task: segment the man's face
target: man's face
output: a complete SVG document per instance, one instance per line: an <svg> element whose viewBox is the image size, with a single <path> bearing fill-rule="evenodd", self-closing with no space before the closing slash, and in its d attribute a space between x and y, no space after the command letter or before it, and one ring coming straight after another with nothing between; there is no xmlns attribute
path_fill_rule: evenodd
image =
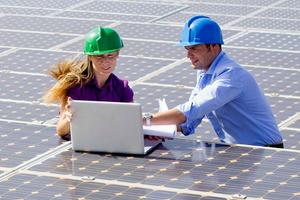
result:
<svg viewBox="0 0 300 200"><path fill-rule="evenodd" d="M212 45L200 44L196 45L188 46L184 46L187 51L187 56L190 60L194 69L198 69L207 71L213 61L216 56L214 48L216 48Z"/></svg>

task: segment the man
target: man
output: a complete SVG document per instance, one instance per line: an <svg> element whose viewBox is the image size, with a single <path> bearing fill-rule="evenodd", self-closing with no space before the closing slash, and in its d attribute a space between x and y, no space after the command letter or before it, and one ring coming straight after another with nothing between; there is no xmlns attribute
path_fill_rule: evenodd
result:
<svg viewBox="0 0 300 200"><path fill-rule="evenodd" d="M282 137L279 131L270 107L264 95L251 74L244 69L228 57L222 50L221 44L224 44L221 30L218 24L208 17L202 16L194 16L187 21L181 34L180 46L184 46L187 51L187 56L190 60L193 67L197 72L197 82L195 87L192 92L188 102L182 104L170 110L164 112L160 112L144 118L144 124L177 124L178 130L185 135L192 134L205 116L208 118L221 141L230 144L236 143L283 148Z"/></svg>

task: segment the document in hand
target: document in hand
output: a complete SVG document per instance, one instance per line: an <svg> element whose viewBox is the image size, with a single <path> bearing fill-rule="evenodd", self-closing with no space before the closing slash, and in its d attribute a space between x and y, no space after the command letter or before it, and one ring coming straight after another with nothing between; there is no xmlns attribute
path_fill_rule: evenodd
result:
<svg viewBox="0 0 300 200"><path fill-rule="evenodd" d="M175 123L174 125L159 125L143 126L144 134L147 135L157 136L169 138L173 138L176 136L177 130ZM159 111L164 111L168 110L168 107L166 103L165 99L158 99L159 105Z"/></svg>

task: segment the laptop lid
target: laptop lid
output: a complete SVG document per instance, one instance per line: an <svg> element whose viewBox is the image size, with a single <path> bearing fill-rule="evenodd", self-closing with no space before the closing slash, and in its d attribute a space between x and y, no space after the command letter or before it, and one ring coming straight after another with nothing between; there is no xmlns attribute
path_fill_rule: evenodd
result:
<svg viewBox="0 0 300 200"><path fill-rule="evenodd" d="M71 105L71 109L73 113L71 124L71 132L72 146L73 150L78 151L103 152L112 153L141 154L145 154L160 143L160 141L148 144L145 151L143 128L142 127L142 116L141 105L137 103L103 102L105 101L90 101L72 100Z"/></svg>

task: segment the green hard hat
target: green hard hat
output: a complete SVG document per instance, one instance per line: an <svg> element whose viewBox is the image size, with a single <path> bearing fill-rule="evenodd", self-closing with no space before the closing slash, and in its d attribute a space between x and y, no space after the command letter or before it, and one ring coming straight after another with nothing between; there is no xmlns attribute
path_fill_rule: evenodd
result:
<svg viewBox="0 0 300 200"><path fill-rule="evenodd" d="M120 49L124 46L122 40L116 31L111 28L105 27L96 27L87 33L85 37L84 50L84 54L89 55L99 55L116 51Z"/></svg>

